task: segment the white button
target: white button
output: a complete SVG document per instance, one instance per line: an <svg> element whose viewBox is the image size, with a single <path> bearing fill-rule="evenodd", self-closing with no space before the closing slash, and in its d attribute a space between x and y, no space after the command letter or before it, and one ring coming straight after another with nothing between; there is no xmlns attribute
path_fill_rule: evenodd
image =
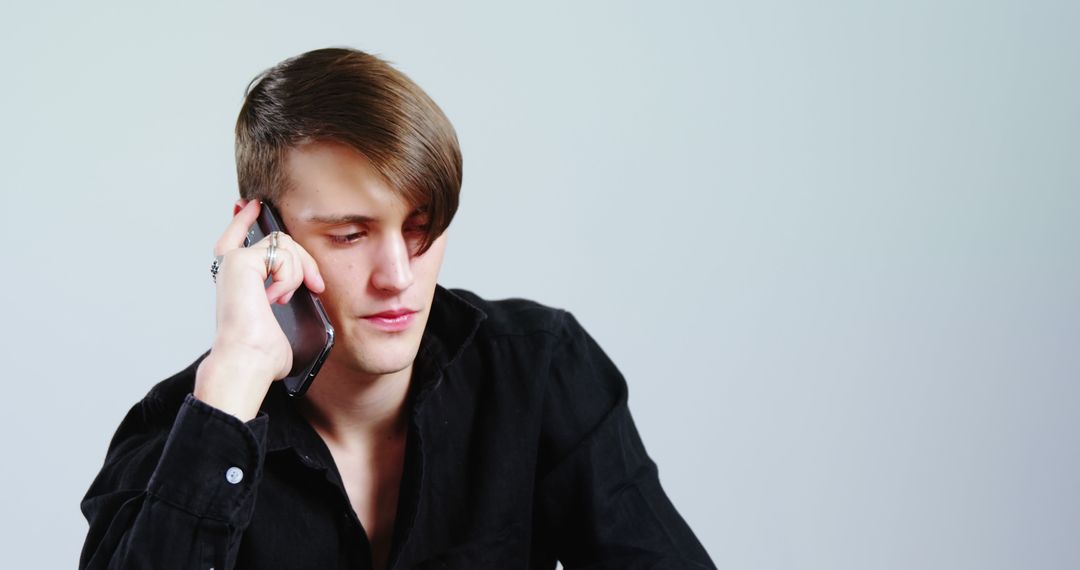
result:
<svg viewBox="0 0 1080 570"><path fill-rule="evenodd" d="M244 476L243 471L239 468L234 466L229 468L226 473L226 480L231 484L237 484L241 482Z"/></svg>

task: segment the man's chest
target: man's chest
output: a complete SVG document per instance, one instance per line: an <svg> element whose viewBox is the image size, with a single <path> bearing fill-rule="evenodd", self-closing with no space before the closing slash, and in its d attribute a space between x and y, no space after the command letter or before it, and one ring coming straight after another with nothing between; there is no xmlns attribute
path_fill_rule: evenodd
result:
<svg viewBox="0 0 1080 570"><path fill-rule="evenodd" d="M244 535L237 568L371 568L371 560L397 559L397 568L425 568L488 567L502 559L511 567L520 567L529 556L532 536L536 464L536 432L522 417L516 423L493 422L486 414L471 417L471 425L459 417L433 414L421 420L398 457L383 463L397 463L399 469L371 469L374 457L363 458L326 449L324 458L287 448L268 455L252 522Z"/></svg>
<svg viewBox="0 0 1080 570"><path fill-rule="evenodd" d="M384 439L377 445L353 449L347 449L328 445L340 478L340 482L348 501L366 536L370 549L374 568L381 569L386 567L390 552L399 499L399 495L405 452L405 441L403 433L401 437Z"/></svg>

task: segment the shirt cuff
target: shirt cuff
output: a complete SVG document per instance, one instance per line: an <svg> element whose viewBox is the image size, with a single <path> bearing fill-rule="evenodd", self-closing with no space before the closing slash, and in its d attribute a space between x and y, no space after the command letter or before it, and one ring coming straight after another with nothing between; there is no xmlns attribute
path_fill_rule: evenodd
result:
<svg viewBox="0 0 1080 570"><path fill-rule="evenodd" d="M188 394L179 410L157 466L149 482L148 492L160 499L196 515L228 521L242 526L247 524L253 510L255 490L262 473L268 417L264 412L246 423L232 415L211 406Z"/></svg>

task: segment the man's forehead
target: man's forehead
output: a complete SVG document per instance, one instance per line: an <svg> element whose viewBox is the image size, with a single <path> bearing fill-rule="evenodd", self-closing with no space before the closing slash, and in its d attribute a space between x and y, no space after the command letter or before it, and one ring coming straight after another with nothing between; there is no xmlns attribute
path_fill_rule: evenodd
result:
<svg viewBox="0 0 1080 570"><path fill-rule="evenodd" d="M383 176L369 159L351 147L332 141L315 141L290 149L285 171L288 184L281 201L288 202L295 217L306 223L327 225L376 222L385 218L409 217L429 212L429 197L397 189Z"/></svg>
<svg viewBox="0 0 1080 570"><path fill-rule="evenodd" d="M355 212L351 213L343 212L321 212L312 210L305 212L300 215L301 220L306 223L324 225L337 225L353 223L372 223L380 221L380 216L367 213ZM428 207L425 205L413 208L408 212L407 216L410 217L424 214L428 212Z"/></svg>
<svg viewBox="0 0 1080 570"><path fill-rule="evenodd" d="M418 204L402 193L380 184L348 183L340 180L326 185L310 179L296 184L284 192L280 200L284 210L288 210L297 218L306 223L333 224L378 221L385 218L409 217L430 212L429 203L425 200Z"/></svg>

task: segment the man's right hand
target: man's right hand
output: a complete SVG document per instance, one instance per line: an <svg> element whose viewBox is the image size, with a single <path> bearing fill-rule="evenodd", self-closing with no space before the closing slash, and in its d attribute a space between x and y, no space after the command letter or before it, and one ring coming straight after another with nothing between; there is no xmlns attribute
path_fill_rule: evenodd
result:
<svg viewBox="0 0 1080 570"><path fill-rule="evenodd" d="M193 396L246 422L255 417L272 381L285 377L293 366L291 346L271 310L271 303L287 303L302 282L314 293L322 293L325 285L314 260L307 251L286 234L279 235L274 265L268 275L266 264L268 237L246 248L242 245L248 230L258 217L261 206L260 202L240 200L237 204L235 215L214 248L214 254L223 256L216 279L216 336L209 355L199 364ZM270 275L273 283L264 289L264 283Z"/></svg>

